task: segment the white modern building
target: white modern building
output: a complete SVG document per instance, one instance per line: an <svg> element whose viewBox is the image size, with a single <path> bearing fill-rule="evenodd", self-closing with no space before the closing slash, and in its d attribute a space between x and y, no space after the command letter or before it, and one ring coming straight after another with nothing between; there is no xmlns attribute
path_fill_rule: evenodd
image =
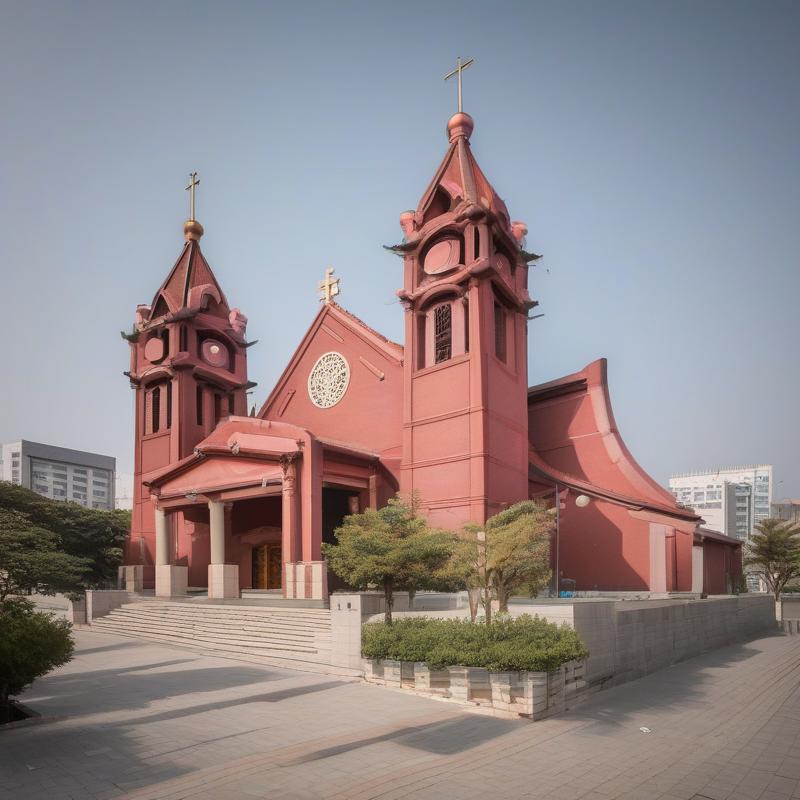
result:
<svg viewBox="0 0 800 800"><path fill-rule="evenodd" d="M732 537L747 540L758 522L770 517L773 486L773 465L752 465L675 475L669 478L669 488L679 503L696 511L705 520L706 526Z"/></svg>
<svg viewBox="0 0 800 800"><path fill-rule="evenodd" d="M51 499L76 502L86 507L107 510L114 508L116 459L112 457L24 440L0 445L0 480L23 486Z"/></svg>

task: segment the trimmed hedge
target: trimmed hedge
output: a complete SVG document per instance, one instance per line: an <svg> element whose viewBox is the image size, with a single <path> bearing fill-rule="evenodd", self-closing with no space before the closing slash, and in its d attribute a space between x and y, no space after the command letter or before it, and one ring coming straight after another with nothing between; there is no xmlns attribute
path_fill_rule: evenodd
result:
<svg viewBox="0 0 800 800"><path fill-rule="evenodd" d="M536 616L523 615L515 619L504 617L498 618L490 625L458 619L443 620L424 618L399 619L390 625L383 623L367 623L362 628L362 654L364 658L389 659L411 662L425 662L432 670L454 665L484 667L491 671L551 671L568 661L586 658L589 654L576 632L567 626L558 626Z"/></svg>

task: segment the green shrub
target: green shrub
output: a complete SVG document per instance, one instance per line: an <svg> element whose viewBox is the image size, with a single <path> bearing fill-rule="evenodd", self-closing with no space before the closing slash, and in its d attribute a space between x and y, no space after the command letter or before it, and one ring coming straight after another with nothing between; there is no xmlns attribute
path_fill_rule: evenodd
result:
<svg viewBox="0 0 800 800"><path fill-rule="evenodd" d="M11 697L20 693L35 680L56 667L66 664L72 657L74 648L70 623L63 619L56 619L52 614L35 611L32 603L26 599L0 600L0 723L8 721L11 717Z"/></svg>
<svg viewBox="0 0 800 800"><path fill-rule="evenodd" d="M413 618L398 620L391 625L370 622L362 627L362 653L364 657L426 663L433 670L455 665L484 667L492 671L552 671L565 662L588 657L588 652L575 631L567 626L559 626L538 617L523 615L515 619L505 617L497 618L492 625L460 619L444 620Z"/></svg>

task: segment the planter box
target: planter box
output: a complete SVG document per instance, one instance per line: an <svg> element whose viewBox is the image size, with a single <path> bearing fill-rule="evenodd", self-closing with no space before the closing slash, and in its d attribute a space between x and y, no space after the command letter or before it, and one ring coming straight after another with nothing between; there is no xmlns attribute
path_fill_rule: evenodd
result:
<svg viewBox="0 0 800 800"><path fill-rule="evenodd" d="M490 672L488 677L490 686L492 707L498 710L517 713L522 711L521 706L524 702L524 693L522 687L522 683L519 672Z"/></svg>
<svg viewBox="0 0 800 800"><path fill-rule="evenodd" d="M385 659L382 661L383 669L383 680L385 685L397 688L401 687L401 662L397 660Z"/></svg>
<svg viewBox="0 0 800 800"><path fill-rule="evenodd" d="M365 678L368 682L383 683L383 662L379 659L363 659L364 671Z"/></svg>
<svg viewBox="0 0 800 800"><path fill-rule="evenodd" d="M552 672L488 672L485 668L452 666L444 670L430 670L425 663L402 662L395 660L363 659L365 680L397 688L407 688L423 694L442 696L460 703L490 707L501 715L517 715L533 720L539 720L564 712L589 696L590 690L584 677L585 661L568 662Z"/></svg>
<svg viewBox="0 0 800 800"><path fill-rule="evenodd" d="M466 703L469 695L468 678L468 668L460 666L448 666L449 680L449 687L447 696L454 700Z"/></svg>
<svg viewBox="0 0 800 800"><path fill-rule="evenodd" d="M443 670L432 670L423 662L417 662L413 664L414 670L414 687L416 691L426 693L438 695L446 695L449 690L449 673L447 669Z"/></svg>

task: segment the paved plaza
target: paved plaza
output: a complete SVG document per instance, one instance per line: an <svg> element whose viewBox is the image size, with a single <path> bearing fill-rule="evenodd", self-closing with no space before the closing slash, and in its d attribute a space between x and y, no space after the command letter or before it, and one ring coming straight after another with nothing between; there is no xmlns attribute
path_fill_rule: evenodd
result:
<svg viewBox="0 0 800 800"><path fill-rule="evenodd" d="M494 718L466 711L453 704L317 674L275 669L208 656L197 652L82 630L77 632L78 653L71 664L36 683L23 700L43 717L0 732L0 798L10 800L80 798L150 798L206 800L305 799L354 800L528 798L559 800L780 800L800 797L800 637L773 636L719 650L640 680L596 695L590 702L560 718L534 723Z"/></svg>

